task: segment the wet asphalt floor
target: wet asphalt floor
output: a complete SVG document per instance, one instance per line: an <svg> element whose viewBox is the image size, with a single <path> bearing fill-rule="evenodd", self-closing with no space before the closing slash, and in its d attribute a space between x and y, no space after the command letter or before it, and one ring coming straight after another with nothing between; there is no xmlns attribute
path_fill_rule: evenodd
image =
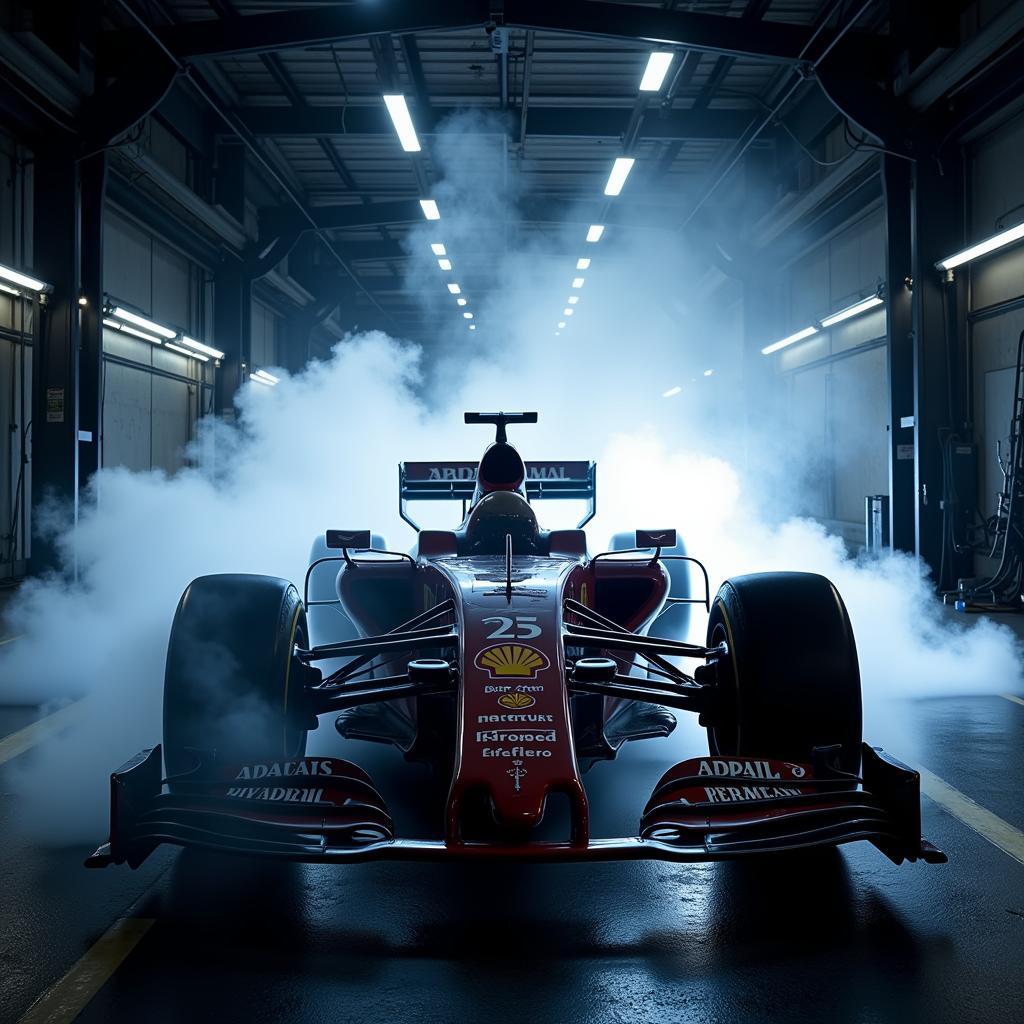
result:
<svg viewBox="0 0 1024 1024"><path fill-rule="evenodd" d="M894 865L867 843L811 856L780 856L732 864L468 865L377 864L340 866L269 864L162 848L139 870L86 871L81 860L92 847L41 848L19 834L17 799L4 783L10 764L0 769L0 1024L16 1023L37 998L66 975L118 919L142 919L144 935L79 1013L49 1019L94 1022L448 1022L843 1021L1018 1021L1024 997L1024 866L926 796L922 801L924 835L950 855L948 866ZM995 696L894 702L867 710L866 739L937 776L1019 831L1024 827L1024 705ZM684 718L673 737L627 745L617 762L600 764L586 776L595 836L634 835L640 809L666 766L707 750L697 722ZM311 753L334 752L367 766L401 824L416 817L424 772L385 747L337 740L327 722L311 740ZM30 709L0 709L0 736L10 735L35 717ZM44 757L48 739L18 758Z"/></svg>

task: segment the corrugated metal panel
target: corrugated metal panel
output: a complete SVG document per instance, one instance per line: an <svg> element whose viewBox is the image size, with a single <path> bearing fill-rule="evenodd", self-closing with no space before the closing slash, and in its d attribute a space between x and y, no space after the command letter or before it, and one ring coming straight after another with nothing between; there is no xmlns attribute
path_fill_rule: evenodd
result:
<svg viewBox="0 0 1024 1024"><path fill-rule="evenodd" d="M128 367L107 361L104 367L103 434L103 463L105 467L121 466L138 471L150 470L152 463L152 426L151 375L144 370Z"/></svg>

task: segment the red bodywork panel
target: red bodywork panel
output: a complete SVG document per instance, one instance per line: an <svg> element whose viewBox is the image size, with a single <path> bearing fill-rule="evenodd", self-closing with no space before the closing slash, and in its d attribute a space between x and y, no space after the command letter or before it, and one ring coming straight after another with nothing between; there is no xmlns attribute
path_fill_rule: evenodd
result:
<svg viewBox="0 0 1024 1024"><path fill-rule="evenodd" d="M588 804L579 776L573 744L566 687L561 612L563 594L576 597L585 574L580 559L525 557L513 560L511 601L506 594L506 567L504 558L442 559L431 563L448 581L460 604L460 670L458 750L446 818L446 837L451 843L460 839L460 812L467 793L477 788L486 791L499 824L515 828L535 826L541 820L548 792L566 793L573 810L573 842L586 843L588 835Z"/></svg>
<svg viewBox="0 0 1024 1024"><path fill-rule="evenodd" d="M586 844L589 833L587 799L580 779L572 733L567 690L562 618L564 598L573 598L608 615L624 627L634 631L661 611L670 581L662 564L641 556L589 560L581 531L559 531L551 535L552 554L513 556L510 597L504 556L456 556L454 533L423 530L415 571L407 563L383 562L340 570L337 587L347 613L369 634L394 628L396 616L410 617L450 598L455 602L459 673L454 769L445 821L446 840L460 842L466 797L481 792L490 803L495 820L504 831L514 833L540 824L549 792L566 794L572 811L572 842ZM608 714L619 704L616 698L606 700ZM415 701L410 701L409 715L416 716Z"/></svg>

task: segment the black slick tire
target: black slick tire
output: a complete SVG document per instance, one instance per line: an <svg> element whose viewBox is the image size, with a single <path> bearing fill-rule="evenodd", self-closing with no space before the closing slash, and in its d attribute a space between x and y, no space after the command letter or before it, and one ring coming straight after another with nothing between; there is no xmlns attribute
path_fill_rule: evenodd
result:
<svg viewBox="0 0 1024 1024"><path fill-rule="evenodd" d="M189 772L198 763L197 751L215 753L218 763L231 764L301 757L305 752L308 718L303 706L300 681L293 657L294 645L306 645L308 633L302 601L294 585L280 578L256 575L222 574L199 577L184 590L173 620L166 663L163 710L163 736L165 767L169 777Z"/></svg>
<svg viewBox="0 0 1024 1024"><path fill-rule="evenodd" d="M807 762L813 748L841 744L839 767L848 772L860 771L862 716L860 675L855 642L846 608L835 586L823 576L808 573L774 572L727 579L716 596L709 619L707 642L710 647L724 640L729 644L729 656L719 661L717 675L721 696L707 730L712 754L753 756Z"/></svg>

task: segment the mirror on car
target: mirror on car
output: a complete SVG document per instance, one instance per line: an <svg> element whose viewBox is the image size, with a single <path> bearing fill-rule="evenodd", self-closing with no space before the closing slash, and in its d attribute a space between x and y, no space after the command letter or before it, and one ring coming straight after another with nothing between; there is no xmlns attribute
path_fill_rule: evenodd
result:
<svg viewBox="0 0 1024 1024"><path fill-rule="evenodd" d="M326 530L326 544L329 549L346 549L364 550L372 548L371 531L367 530Z"/></svg>
<svg viewBox="0 0 1024 1024"><path fill-rule="evenodd" d="M671 548L676 546L677 538L675 529L667 529L663 530L636 530L636 548Z"/></svg>

